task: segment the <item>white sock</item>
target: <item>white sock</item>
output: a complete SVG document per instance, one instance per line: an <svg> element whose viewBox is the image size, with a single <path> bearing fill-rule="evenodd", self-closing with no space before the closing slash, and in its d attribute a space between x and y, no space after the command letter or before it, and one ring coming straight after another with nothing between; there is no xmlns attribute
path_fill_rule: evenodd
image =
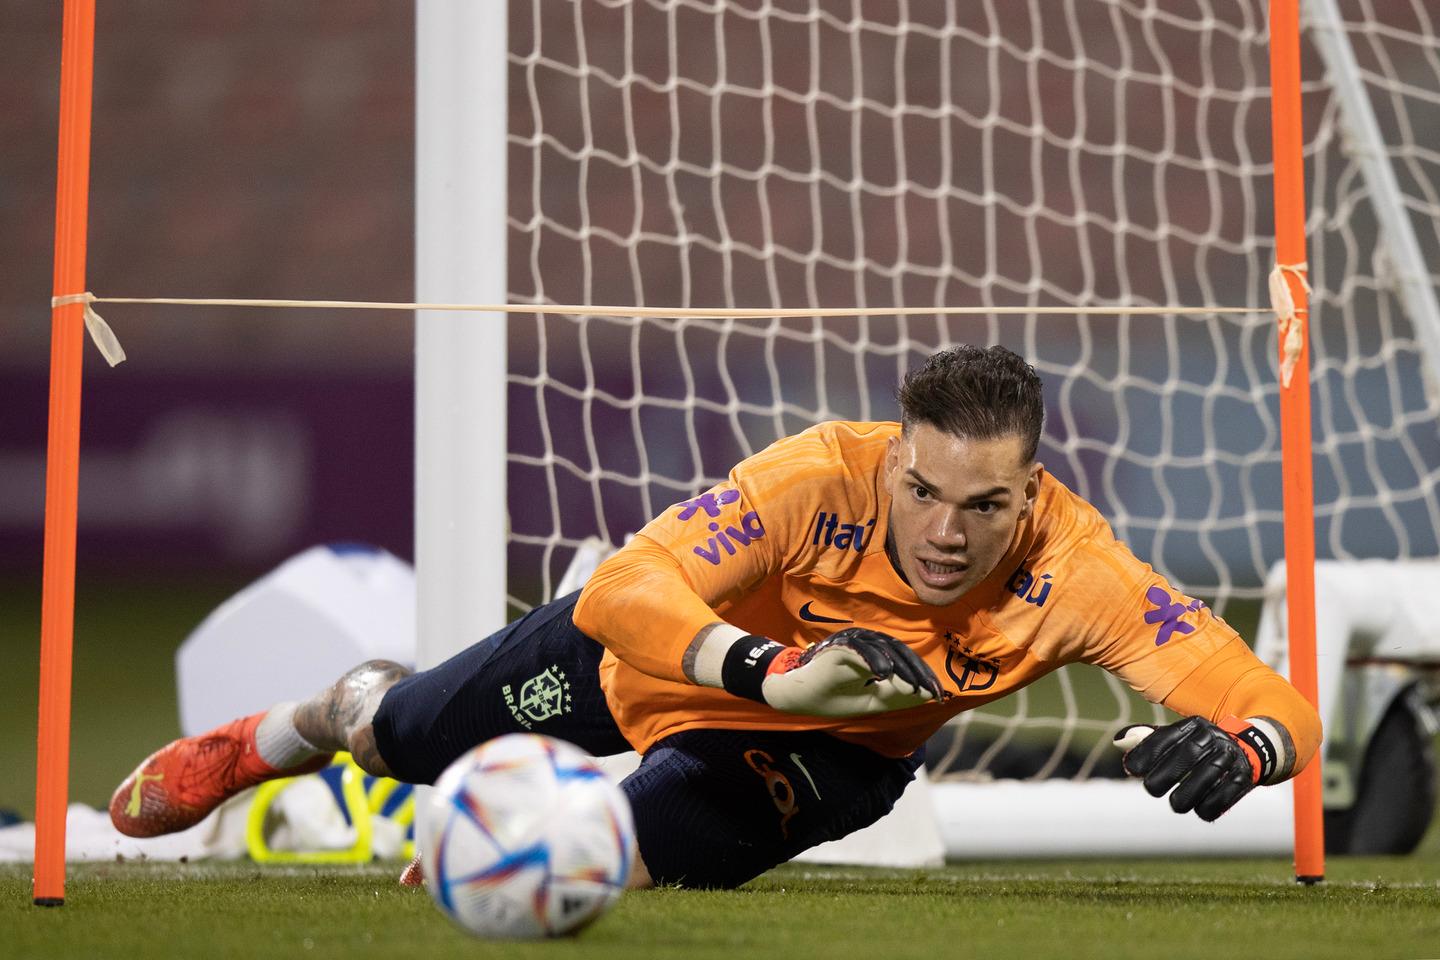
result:
<svg viewBox="0 0 1440 960"><path fill-rule="evenodd" d="M257 751L261 759L278 770L285 770L323 752L301 736L294 726L293 717L298 704L293 701L277 705L268 711L257 726L255 733Z"/></svg>

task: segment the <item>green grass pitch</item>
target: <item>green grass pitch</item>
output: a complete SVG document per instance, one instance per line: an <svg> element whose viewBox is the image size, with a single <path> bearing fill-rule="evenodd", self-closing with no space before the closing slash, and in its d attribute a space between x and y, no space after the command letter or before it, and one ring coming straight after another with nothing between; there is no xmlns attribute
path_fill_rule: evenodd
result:
<svg viewBox="0 0 1440 960"><path fill-rule="evenodd" d="M1288 864L1277 861L990 863L917 871L882 871L786 866L730 893L665 889L625 894L617 908L573 940L521 944L475 941L453 927L421 891L397 887L398 863L356 868L270 869L244 864L97 864L74 868L63 908L30 906L28 869L0 869L0 929L5 957L29 958L294 957L581 957L598 960L662 957L708 958L775 957L824 960L946 957L1265 958L1404 958L1440 956L1440 891L1432 859L1333 861L1326 885L1300 888L1288 879Z"/></svg>
<svg viewBox="0 0 1440 960"><path fill-rule="evenodd" d="M246 863L104 863L71 865L63 908L32 906L30 865L0 865L0 958L43 958L424 957L724 958L770 957L878 960L945 957L1266 958L1440 958L1440 829L1432 829L1418 855L1404 858L1330 858L1325 885L1298 887L1286 860L1121 860L968 863L914 872L785 866L732 893L664 889L624 895L617 908L575 939L527 944L480 942L454 929L423 892L398 887L399 862L356 868L265 868ZM71 795L96 807L144 753L178 733L173 684L173 652L187 630L239 585L83 585L77 599ZM0 686L0 807L32 816L39 584L0 586L0 649L8 656Z"/></svg>

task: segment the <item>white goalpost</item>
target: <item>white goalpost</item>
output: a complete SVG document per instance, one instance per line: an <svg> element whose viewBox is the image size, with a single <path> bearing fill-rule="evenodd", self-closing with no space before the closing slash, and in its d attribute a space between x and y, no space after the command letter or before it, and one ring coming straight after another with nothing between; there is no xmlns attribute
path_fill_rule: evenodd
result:
<svg viewBox="0 0 1440 960"><path fill-rule="evenodd" d="M429 311L416 317L416 490L417 665L430 667L468 644L465 638L486 635L504 624L506 568L504 527L506 334L502 317ZM506 112L505 105L506 11L503 3L468 4L465 0L423 0L416 5L416 269L417 303L504 303L506 298Z"/></svg>
<svg viewBox="0 0 1440 960"><path fill-rule="evenodd" d="M551 597L587 542L616 546L658 511L718 480L735 461L819 419L891 419L899 377L932 350L955 342L1002 343L1027 357L1045 379L1048 419L1038 456L1055 475L1099 507L1134 552L1254 639L1271 567L1282 555L1278 353L1272 319L1189 310L1268 306L1267 278L1274 267L1266 7L1260 0L1085 0L867 4L804 0L511 0L508 4L418 0L417 301L873 309L860 319L691 320L568 315L417 317L417 545L421 663L432 663ZM1322 559L1407 561L1440 557L1440 310L1440 39L1424 0L1322 0L1302 8L1317 549ZM1117 774L1111 733L1164 715L1099 671L1078 666L959 719L929 744L930 799L949 856L1103 853L1108 824L1133 853L1136 831L1153 833L1154 851L1221 852L1288 849L1288 792L1260 791L1215 827L1185 824ZM1161 316L1047 315L1045 307L1174 307ZM968 317L893 317L887 308L933 305L997 310ZM1043 838L1021 812L1033 803L1058 826Z"/></svg>

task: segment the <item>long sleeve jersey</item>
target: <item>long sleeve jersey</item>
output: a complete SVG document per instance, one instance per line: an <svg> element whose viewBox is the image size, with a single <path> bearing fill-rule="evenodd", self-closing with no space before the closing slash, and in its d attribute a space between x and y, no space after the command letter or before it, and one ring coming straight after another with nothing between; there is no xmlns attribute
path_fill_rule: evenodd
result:
<svg viewBox="0 0 1440 960"><path fill-rule="evenodd" d="M575 624L607 647L600 670L607 701L624 735L642 752L662 737L689 728L815 729L893 756L907 755L957 713L1002 698L1069 662L1092 663L1117 675L1145 697L1187 715L1268 716L1280 722L1294 739L1299 770L1319 743L1318 717L1290 685L1255 658L1238 634L1201 602L1179 592L1117 539L1096 509L1045 473L1031 515L1018 524L1008 550L992 573L953 605L923 605L892 566L885 550L890 498L882 477L887 445L901 430L897 423L828 422L780 441L737 465L725 481L697 497L669 507L595 572L575 609ZM882 631L904 642L931 666L945 689L942 700L888 713L840 719L793 715L685 679L682 656L698 631L720 619L751 633L803 648L850 624Z"/></svg>

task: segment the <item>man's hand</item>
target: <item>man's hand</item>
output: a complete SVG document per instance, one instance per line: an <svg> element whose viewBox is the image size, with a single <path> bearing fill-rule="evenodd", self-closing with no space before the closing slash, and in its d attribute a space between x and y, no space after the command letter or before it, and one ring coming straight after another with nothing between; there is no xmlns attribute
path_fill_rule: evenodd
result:
<svg viewBox="0 0 1440 960"><path fill-rule="evenodd" d="M916 653L895 638L880 632L863 628L847 628L804 650L752 635L726 641L717 678L702 668L697 674L731 693L768 704L780 711L813 716L838 717L872 714L907 708L942 698L942 688L934 672Z"/></svg>
<svg viewBox="0 0 1440 960"><path fill-rule="evenodd" d="M844 629L802 651L791 648L772 660L761 688L766 702L781 711L807 715L837 717L878 713L907 708L941 698L941 686L932 669L913 650L894 638L877 631L857 627Z"/></svg>
<svg viewBox="0 0 1440 960"><path fill-rule="evenodd" d="M1175 812L1185 814L1193 809L1202 820L1214 821L1274 771L1276 753L1268 737L1254 725L1228 716L1218 726L1201 717L1192 717L1164 726L1131 725L1116 734L1115 743L1126 751L1122 762L1127 774L1142 778L1148 793L1159 798L1175 787L1169 802Z"/></svg>

